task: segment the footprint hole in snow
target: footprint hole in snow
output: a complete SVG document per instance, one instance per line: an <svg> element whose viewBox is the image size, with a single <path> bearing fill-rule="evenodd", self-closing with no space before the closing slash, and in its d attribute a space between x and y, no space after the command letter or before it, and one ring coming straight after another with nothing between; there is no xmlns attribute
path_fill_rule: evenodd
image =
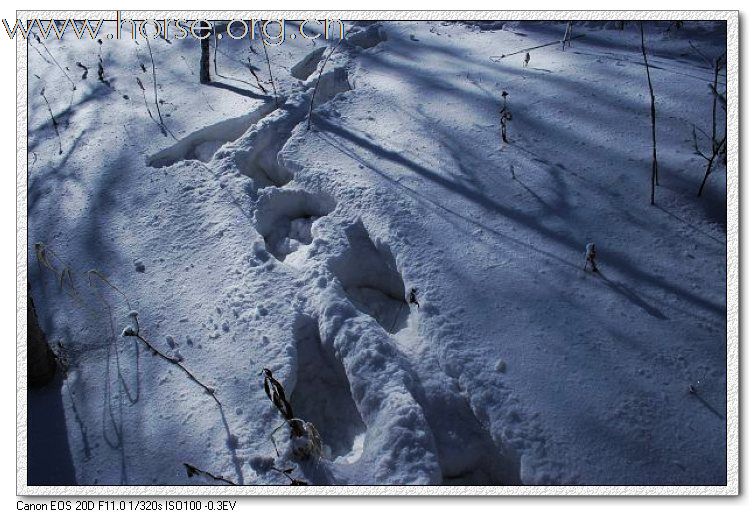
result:
<svg viewBox="0 0 755 516"><path fill-rule="evenodd" d="M348 298L357 309L375 319L386 332L394 334L407 327L410 313L410 308L405 299L405 285L402 277L397 268L395 257L387 246L375 245L363 223L359 221L347 229L348 249L345 253L333 261L333 272L339 280Z"/></svg>
<svg viewBox="0 0 755 516"><path fill-rule="evenodd" d="M251 112L241 116L221 121L202 128L181 139L173 145L147 158L147 165L156 168L166 167L183 160L198 160L204 162L209 162L220 147L229 142L239 138L253 125L275 109L275 104L272 100L263 104Z"/></svg>
<svg viewBox="0 0 755 516"><path fill-rule="evenodd" d="M302 255L313 241L312 226L316 220L332 212L336 205L334 199L325 193L314 193L302 190L284 190L268 190L259 200L254 217L255 227L265 241L266 250L281 262L288 262L287 258L292 254Z"/></svg>
<svg viewBox="0 0 755 516"><path fill-rule="evenodd" d="M325 347L320 338L317 322L310 317L300 316L295 334L298 370L295 387L291 395L291 403L295 416L314 424L321 436L325 450L329 452L329 459L339 462L354 463L360 458L364 443L366 428L352 396L350 383L343 366L332 350Z"/></svg>
<svg viewBox="0 0 755 516"><path fill-rule="evenodd" d="M291 68L291 75L296 78L303 81L307 80L317 69L326 48L327 47L323 46L313 50Z"/></svg>
<svg viewBox="0 0 755 516"><path fill-rule="evenodd" d="M376 46L382 42L387 40L387 36L385 30L379 25L373 25L350 35L347 41L351 44L364 49L368 49Z"/></svg>

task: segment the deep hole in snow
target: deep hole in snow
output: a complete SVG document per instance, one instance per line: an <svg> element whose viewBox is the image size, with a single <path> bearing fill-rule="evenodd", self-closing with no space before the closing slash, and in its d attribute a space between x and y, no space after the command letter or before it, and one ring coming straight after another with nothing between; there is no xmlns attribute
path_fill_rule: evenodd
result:
<svg viewBox="0 0 755 516"><path fill-rule="evenodd" d="M281 261L286 261L290 255L300 255L312 241L312 225L315 220L330 213L335 207L336 203L329 195L322 193L317 194L301 190L284 190L268 190L260 197L254 217L256 229L263 236L268 252Z"/></svg>
<svg viewBox="0 0 755 516"><path fill-rule="evenodd" d="M255 128L236 142L238 148L235 154L236 165L241 172L254 180L254 191L270 186L283 187L293 179L293 172L279 162L279 153L290 139L295 128L306 116L307 105L301 98L289 105L284 103L281 108L271 113L270 116L259 122ZM314 101L314 106L318 107L340 93L350 90L347 70L341 66L321 75ZM314 79L307 85L311 88L314 84Z"/></svg>
<svg viewBox="0 0 755 516"><path fill-rule="evenodd" d="M520 458L516 452L497 446L486 429L478 422L469 406L459 396L455 399L446 399L444 403L429 409L425 406L427 416L433 428L443 477L443 485L521 485L520 470Z"/></svg>
<svg viewBox="0 0 755 516"><path fill-rule="evenodd" d="M238 154L237 163L240 171L254 180L256 190L270 186L283 187L292 180L293 173L278 163L278 154L290 137L291 132L297 121L288 116L283 116L263 127L254 140L252 148L245 152Z"/></svg>
<svg viewBox="0 0 755 516"><path fill-rule="evenodd" d="M351 44L366 49L374 47L387 39L386 33L380 25L373 25L352 34L347 41Z"/></svg>
<svg viewBox="0 0 755 516"><path fill-rule="evenodd" d="M324 46L315 49L297 63L291 68L291 75L296 78L304 81L315 72L326 48Z"/></svg>
<svg viewBox="0 0 755 516"><path fill-rule="evenodd" d="M318 82L313 78L310 85L318 84L314 101L314 105L318 106L334 98L338 94L352 90L351 89L348 72L345 67L339 66L321 75Z"/></svg>
<svg viewBox="0 0 755 516"><path fill-rule="evenodd" d="M296 334L298 358L298 368L296 385L291 397L292 406L295 416L314 424L321 436L326 456L338 462L355 462L361 455L366 427L353 400L348 379L345 373L343 366L332 351L324 348L321 342L316 321L308 317L302 317L298 322Z"/></svg>
<svg viewBox="0 0 755 516"><path fill-rule="evenodd" d="M248 128L273 111L276 105L271 100L250 113L239 117L221 121L193 132L170 147L150 156L147 160L148 166L157 168L169 166L179 161L192 159L204 162L209 162L217 150L225 144L241 137Z"/></svg>
<svg viewBox="0 0 755 516"><path fill-rule="evenodd" d="M347 296L357 309L371 316L390 334L395 334L407 326L410 311L405 299L405 288L403 280L397 269L395 258L386 247L379 247L374 244L361 221L346 230L349 247L347 252L333 261L333 271L341 283Z"/></svg>

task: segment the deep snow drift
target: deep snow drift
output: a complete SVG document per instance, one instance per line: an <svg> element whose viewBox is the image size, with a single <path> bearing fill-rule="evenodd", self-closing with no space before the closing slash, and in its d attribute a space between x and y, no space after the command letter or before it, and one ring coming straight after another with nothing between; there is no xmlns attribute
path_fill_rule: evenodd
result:
<svg viewBox="0 0 755 516"><path fill-rule="evenodd" d="M84 484L211 484L205 476L185 477L185 461L237 484L288 484L280 468L311 484L725 484L725 170L718 164L700 200L695 194L706 165L694 152L691 124L709 131L712 70L693 48L715 58L726 48L725 27L714 23L646 24L650 71L657 99L660 176L656 206L649 206L651 142L647 81L637 24L575 23L572 46L550 45L532 51L526 68L521 54L494 58L561 39L566 23L383 22L358 24L330 58L318 86L310 130L306 120L319 70L335 42L293 40L268 48L277 94L263 81L264 93L249 70L270 81L260 41L220 41L213 85L198 85L198 41L92 41L29 42L29 277L43 330L68 362L67 376L29 396L34 452L54 443L71 467L50 468L43 453L32 453L31 478L42 484L66 480ZM314 424L323 440L323 459L298 462L284 453L286 431L277 433L279 458L269 436L284 421L262 391L261 368L270 368L289 394L295 415ZM120 334L138 312L139 334L169 359L153 355L136 337ZM600 273L583 272L585 243L596 242ZM509 145L500 140L501 91L507 91ZM179 362L210 389L204 390L171 361ZM410 288L417 289L419 306L406 303ZM107 83L96 80L100 54ZM56 119L59 141L46 102Z"/></svg>

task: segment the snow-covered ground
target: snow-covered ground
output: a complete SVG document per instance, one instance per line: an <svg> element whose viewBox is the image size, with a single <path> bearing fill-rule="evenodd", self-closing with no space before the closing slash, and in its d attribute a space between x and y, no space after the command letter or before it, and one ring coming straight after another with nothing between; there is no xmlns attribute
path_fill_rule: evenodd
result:
<svg viewBox="0 0 755 516"><path fill-rule="evenodd" d="M314 484L725 484L725 170L717 166L701 199L695 196L706 165L694 152L691 126L710 131L712 70L691 46L714 58L726 49L725 25L689 22L667 31L668 23L646 23L651 77L657 98L659 182L656 206L649 205L651 160L650 101L637 24L575 23L571 48L552 45L532 50L527 68L521 55L499 56L562 39L566 23L499 23L384 22L358 24L332 55L318 86L310 130L306 120L319 68L335 42L296 40L268 48L278 99L259 90L247 64L266 82L270 78L260 42L221 40L211 86L198 84L199 43L195 40L103 41L29 42L29 277L42 328L68 361L68 374L44 390L30 392L30 479L88 484L207 484L207 477L185 477L184 461L239 484L288 484L276 469L294 468L292 477ZM284 421L262 390L262 368L270 369L289 395L295 415L314 424L323 439L323 459L299 462L285 453L286 431L277 432L279 458L269 436ZM138 334L210 387L218 402L179 368L121 331L133 321L138 311ZM583 272L585 243L596 242L600 273ZM512 118L507 127L510 144L502 144L499 123L503 89ZM60 451L54 468L45 459L47 446ZM416 288L419 307L405 302L410 288ZM96 79L100 52L107 84Z"/></svg>

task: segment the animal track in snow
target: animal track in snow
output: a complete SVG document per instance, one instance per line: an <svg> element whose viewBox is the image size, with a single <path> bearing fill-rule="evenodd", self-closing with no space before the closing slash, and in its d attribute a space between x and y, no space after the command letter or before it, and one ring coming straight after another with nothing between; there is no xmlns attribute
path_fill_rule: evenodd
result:
<svg viewBox="0 0 755 516"><path fill-rule="evenodd" d="M319 218L328 214L335 208L336 204L332 198L326 194L316 194L301 190L275 189L265 191L258 201L254 217L254 221L257 231L263 236L268 252L280 261L295 264L301 261L308 246L312 241L312 224Z"/></svg>
<svg viewBox="0 0 755 516"><path fill-rule="evenodd" d="M305 84L308 91L299 93L289 98L280 97L277 102L269 100L250 113L205 127L185 137L170 147L154 154L147 159L147 165L156 168L169 166L184 160L197 160L205 162L230 158L239 172L253 179L254 183L252 190L256 191L269 186L282 187L293 179L293 172L278 162L278 154L291 137L295 127L305 119L309 110L313 86L318 85L313 104L315 108L330 100L338 94L351 90L347 69L343 67L336 67L317 79L312 79ZM308 71L302 62L302 73Z"/></svg>
<svg viewBox="0 0 755 516"><path fill-rule="evenodd" d="M169 166L179 161L195 159L204 162L210 161L217 150L225 144L235 140L241 136L253 125L273 111L275 107L274 102L270 101L251 112L243 116L221 121L193 132L170 147L150 156L147 160L147 166L158 168Z"/></svg>
<svg viewBox="0 0 755 516"><path fill-rule="evenodd" d="M336 357L331 349L325 349L321 342L317 321L302 315L295 333L297 342L298 360L298 368L296 385L291 397L292 408L296 416L313 423L321 435L327 457L337 462L355 462L361 454L366 427L353 400L348 379L341 363Z"/></svg>
<svg viewBox="0 0 755 516"><path fill-rule="evenodd" d="M451 385L446 384L442 391L436 392L423 401L422 406L433 432L445 485L521 485L520 471L521 467L520 458L513 450L497 446L490 434L477 419L472 409L462 395Z"/></svg>
<svg viewBox="0 0 755 516"><path fill-rule="evenodd" d="M314 102L315 107L316 107L332 99L338 94L351 90L351 86L349 82L349 76L346 68L342 67L337 67L332 70L323 74L319 79L319 83L310 81L308 84L318 84Z"/></svg>
<svg viewBox="0 0 755 516"><path fill-rule="evenodd" d="M311 52L291 68L291 75L300 80L304 81L315 72L326 48L324 46L316 49Z"/></svg>
<svg viewBox="0 0 755 516"><path fill-rule="evenodd" d="M402 278L397 269L395 259L388 248L375 246L363 224L360 221L345 230L349 245L347 252L333 261L333 272L341 283L347 296L357 309L371 316L390 334L395 334L407 326L410 310L405 298L405 286Z"/></svg>
<svg viewBox="0 0 755 516"><path fill-rule="evenodd" d="M350 35L347 41L351 44L364 49L368 49L376 46L387 39L385 31L378 23L374 25L371 25L361 30Z"/></svg>
<svg viewBox="0 0 755 516"><path fill-rule="evenodd" d="M299 94L288 99L279 108L258 122L256 126L236 140L229 150L233 157L239 171L254 180L256 190L270 186L283 187L294 178L293 172L280 163L278 154L291 137L296 126L306 118L309 108L311 92ZM329 72L322 74L314 100L314 106L316 107L330 100L339 93L350 90L347 70L342 67L337 67ZM311 88L315 83L311 81L306 85Z"/></svg>
<svg viewBox="0 0 755 516"><path fill-rule="evenodd" d="M427 386L418 395L417 401L422 409L434 439L443 483L447 485L520 485L520 458L514 451L496 443L489 432L479 421L455 381L449 378L438 380L434 371L419 382ZM331 269L339 280L347 296L356 309L371 316L388 333L392 335L392 343L405 354L421 352L423 348L418 328L419 314L411 311L405 299L406 287L393 255L387 247L372 239L360 220L345 230L348 246L344 254L333 260ZM416 356L420 360L431 360L427 357Z"/></svg>

